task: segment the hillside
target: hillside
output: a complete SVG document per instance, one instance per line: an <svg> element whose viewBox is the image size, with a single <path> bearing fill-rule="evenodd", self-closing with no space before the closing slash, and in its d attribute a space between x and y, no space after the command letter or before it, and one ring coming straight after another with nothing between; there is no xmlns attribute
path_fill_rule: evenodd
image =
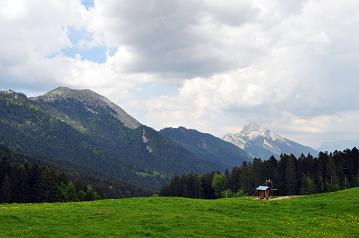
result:
<svg viewBox="0 0 359 238"><path fill-rule="evenodd" d="M315 156L319 153L312 148L298 143L283 137L276 133L255 123L246 125L239 133L229 133L224 136L223 140L230 142L247 152L251 156L254 158L269 159L272 155L278 158L282 154L292 154L298 157L303 153L304 155L311 154Z"/></svg>
<svg viewBox="0 0 359 238"><path fill-rule="evenodd" d="M266 201L249 198L223 199L217 200L198 200L179 198L167 198L159 197L110 200L76 203L32 204L22 204L0 205L0 237L67 237L71 236L82 237L326 237L359 237L359 205L358 200L359 188L355 188L321 195L304 196L287 200L274 200Z"/></svg>
<svg viewBox="0 0 359 238"><path fill-rule="evenodd" d="M144 196L151 194L137 187L126 184L126 183L114 180L109 181L103 178L91 176L83 171L65 170L57 167L51 166L47 163L40 161L35 158L26 157L0 145L0 203L6 203L17 202L21 203L28 202L34 202L75 201L125 197ZM83 195L87 193L87 197Z"/></svg>
<svg viewBox="0 0 359 238"><path fill-rule="evenodd" d="M157 189L167 182L169 177L175 174L182 174L194 171L200 173L207 171L218 169L216 164L199 158L182 147L163 136L153 129L140 124L137 120L133 118L122 109L104 97L89 90L77 90L61 87L51 91L40 97L30 98L23 94L12 91L6 91L0 92L0 143L22 154L48 162L64 168L78 169L110 179L120 180L146 188Z"/></svg>
<svg viewBox="0 0 359 238"><path fill-rule="evenodd" d="M244 161L248 161L249 157L246 152L231 143L225 141L212 135L207 133L203 133L193 129L189 129L182 127L176 128L165 128L159 131L161 134L170 139L174 141L188 150L194 154L195 154L206 160L210 160L215 163L229 168L234 166L238 166Z"/></svg>

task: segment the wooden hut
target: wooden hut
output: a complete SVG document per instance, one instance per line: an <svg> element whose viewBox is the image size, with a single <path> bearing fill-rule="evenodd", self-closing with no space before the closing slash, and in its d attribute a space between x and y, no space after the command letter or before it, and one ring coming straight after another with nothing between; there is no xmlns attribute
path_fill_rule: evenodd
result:
<svg viewBox="0 0 359 238"><path fill-rule="evenodd" d="M257 197L261 199L269 199L271 196L271 187L267 186L260 186L256 188L257 192Z"/></svg>

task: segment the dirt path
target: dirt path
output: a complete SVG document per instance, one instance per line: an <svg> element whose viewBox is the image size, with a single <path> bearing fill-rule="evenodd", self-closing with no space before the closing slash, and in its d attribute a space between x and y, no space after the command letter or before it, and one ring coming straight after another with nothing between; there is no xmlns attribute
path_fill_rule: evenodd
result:
<svg viewBox="0 0 359 238"><path fill-rule="evenodd" d="M291 199L299 196L282 196L280 197L279 197L271 199L272 200L284 200Z"/></svg>

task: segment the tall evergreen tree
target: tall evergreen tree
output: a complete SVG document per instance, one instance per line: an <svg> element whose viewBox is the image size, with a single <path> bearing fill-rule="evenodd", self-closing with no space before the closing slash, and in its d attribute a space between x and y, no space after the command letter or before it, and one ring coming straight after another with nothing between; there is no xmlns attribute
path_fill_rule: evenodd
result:
<svg viewBox="0 0 359 238"><path fill-rule="evenodd" d="M308 176L304 175L302 180L301 182L300 189L299 193L302 194L311 194L316 193L316 187L312 179Z"/></svg>
<svg viewBox="0 0 359 238"><path fill-rule="evenodd" d="M292 157L294 156L284 156L285 164L286 165L285 170L285 190L287 195L292 195L297 193L297 181L296 170L295 159Z"/></svg>
<svg viewBox="0 0 359 238"><path fill-rule="evenodd" d="M12 197L12 185L11 181L10 176L7 175L9 174L5 174L5 177L4 175L3 180L1 186L0 201L6 203L11 201Z"/></svg>
<svg viewBox="0 0 359 238"><path fill-rule="evenodd" d="M212 186L217 196L217 197L221 197L222 193L225 189L225 177L224 175L219 173L215 173L213 177L212 184Z"/></svg>

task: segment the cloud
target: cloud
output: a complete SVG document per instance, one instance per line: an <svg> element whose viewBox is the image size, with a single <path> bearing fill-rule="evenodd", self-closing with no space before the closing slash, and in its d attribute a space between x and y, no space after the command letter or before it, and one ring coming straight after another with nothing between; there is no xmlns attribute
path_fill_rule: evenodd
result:
<svg viewBox="0 0 359 238"><path fill-rule="evenodd" d="M359 107L356 90L359 85L358 77L359 73L355 66L359 59L358 55L354 53L358 51L357 37L352 35L352 31L358 27L358 12L354 10L355 1L346 1L338 11L336 1L330 1L325 4L321 1L309 1L292 14L276 21L270 28L266 23L259 21L257 28L267 40L262 54L254 56L256 60L245 67L234 70L222 72L206 77L186 79L178 96L169 100L164 98L162 103L174 101L173 108L177 105L192 105L186 110L181 112L176 111L173 116L175 121L182 117L183 122L198 120L197 115L204 115L201 120L208 121L207 116L213 113L229 116L231 119L219 117L215 129L212 122L202 127L212 132L224 131L226 126L234 128L243 121L258 121L278 129L289 136L294 137L302 130L308 138L312 135L316 135L320 132L332 136L329 126L323 127L324 119L329 117L333 127L343 132L353 130L358 133L352 126L358 122L356 116L350 117ZM278 122L286 124L292 123L296 125L283 130L284 127L278 127ZM341 124L336 121L342 115L347 115L345 123ZM263 13L269 12L263 4L261 8ZM291 121L287 121L287 114L292 115ZM310 143L315 144L319 142L311 138ZM343 22L337 23L338 19L347 19ZM303 134L300 140L305 142ZM322 134L317 140L322 139ZM238 121L232 119L237 117Z"/></svg>
<svg viewBox="0 0 359 238"><path fill-rule="evenodd" d="M2 87L21 88L43 89L60 83L64 76L62 72L66 70L66 64L62 58L57 58L51 59L46 57L55 53L66 47L71 46L71 42L68 37L66 27L71 25L73 26L86 25L87 10L78 2L69 0L58 2L33 0L35 1L15 0L0 2L0 40L1 44L0 51L0 78Z"/></svg>
<svg viewBox="0 0 359 238"><path fill-rule="evenodd" d="M246 62L251 49L244 48L233 56L234 49L238 49L237 45L242 43L238 41L242 33L239 29L255 19L259 13L259 9L252 6L251 1L243 1L239 3L230 0L226 6L216 1L182 1L178 0L170 1L164 1L153 0L142 2L140 8L137 1L95 1L97 15L103 24L97 26L106 33L104 35L106 44L112 47L125 46L131 49L137 56L137 61L125 68L129 72L141 72L155 74L160 77L181 78L208 75L233 68ZM243 44L249 41L242 39Z"/></svg>
<svg viewBox="0 0 359 238"><path fill-rule="evenodd" d="M330 139L330 141L339 141L345 138L349 140L358 138L358 132L356 129L359 118L359 110L355 110L353 111L342 111L331 114L323 114L318 116L298 117L298 115L287 113L282 114L281 118L271 124L271 127L285 134L289 137L297 141L318 147L323 141Z"/></svg>
<svg viewBox="0 0 359 238"><path fill-rule="evenodd" d="M337 1L331 0L282 1L248 0L219 1L215 0L177 0L165 1L153 0L143 1L111 0L79 1L2 0L0 6L0 87L24 91L34 95L60 85L65 85L76 88L89 88L103 94L118 103L142 122L158 129L164 126L187 126L210 132L220 136L229 130L237 130L247 122L255 121L270 127L287 136L305 143L316 145L322 140L330 140L334 137L350 138L359 133L355 125L358 121L357 113L359 106L358 86L359 37L356 33L359 23L358 4L356 0Z"/></svg>

